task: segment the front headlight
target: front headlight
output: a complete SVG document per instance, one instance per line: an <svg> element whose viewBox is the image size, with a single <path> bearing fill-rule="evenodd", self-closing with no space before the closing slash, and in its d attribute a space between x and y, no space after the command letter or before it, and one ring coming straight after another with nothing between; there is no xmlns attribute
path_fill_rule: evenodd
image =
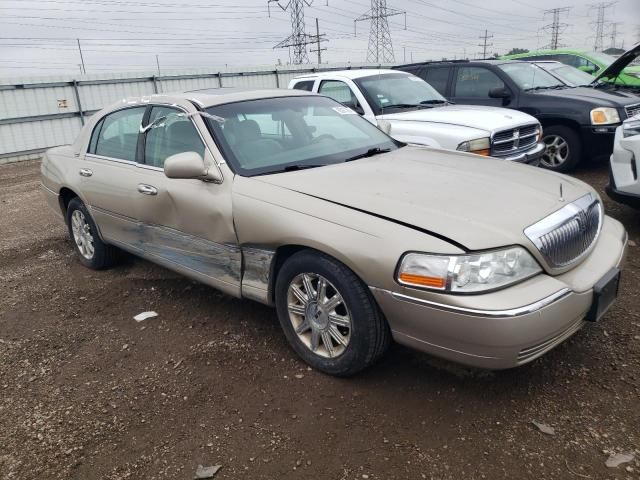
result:
<svg viewBox="0 0 640 480"><path fill-rule="evenodd" d="M487 137L480 138L463 142L458 145L457 150L486 156L490 156L490 139Z"/></svg>
<svg viewBox="0 0 640 480"><path fill-rule="evenodd" d="M623 137L628 137L636 135L640 135L640 118L636 119L630 120L623 122L622 129Z"/></svg>
<svg viewBox="0 0 640 480"><path fill-rule="evenodd" d="M397 270L397 281L401 284L407 286L454 293L478 293L503 288L511 284L519 282L541 272L540 266L530 254L524 248L516 246L498 250L458 255L439 255L416 253L408 253L403 256Z"/></svg>
<svg viewBox="0 0 640 480"><path fill-rule="evenodd" d="M602 125L620 123L620 117L618 112L615 108L609 107L597 107L599 108L592 109L590 113L591 121L592 125Z"/></svg>

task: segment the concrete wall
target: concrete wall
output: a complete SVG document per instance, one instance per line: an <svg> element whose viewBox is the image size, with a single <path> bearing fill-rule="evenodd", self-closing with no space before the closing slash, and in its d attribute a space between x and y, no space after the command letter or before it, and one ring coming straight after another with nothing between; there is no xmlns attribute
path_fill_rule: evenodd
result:
<svg viewBox="0 0 640 480"><path fill-rule="evenodd" d="M315 71L351 68L366 68L372 65L331 64L318 67L309 65L278 67L263 67L217 70L197 70L174 72L156 76L154 72L122 73L102 75L85 75L79 78L69 76L39 77L18 77L10 79L0 79L0 164L38 157L47 148L72 142L79 132L86 118L105 106L125 97L167 92L175 92L208 88L231 87L254 88L286 88L290 80L297 75Z"/></svg>

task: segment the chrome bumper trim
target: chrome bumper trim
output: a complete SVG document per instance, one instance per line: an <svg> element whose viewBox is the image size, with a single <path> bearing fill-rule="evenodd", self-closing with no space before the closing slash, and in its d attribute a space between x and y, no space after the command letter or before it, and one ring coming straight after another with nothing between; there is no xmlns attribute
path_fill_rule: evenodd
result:
<svg viewBox="0 0 640 480"><path fill-rule="evenodd" d="M495 158L522 163L531 163L541 158L544 153L546 147L545 147L544 143L540 142L539 141L533 149L526 151L520 153L515 155L509 156L495 156Z"/></svg>
<svg viewBox="0 0 640 480"><path fill-rule="evenodd" d="M56 192L47 187L44 183L40 182L40 187L47 192L57 197L60 195Z"/></svg>
<svg viewBox="0 0 640 480"><path fill-rule="evenodd" d="M506 318L524 315L535 312L570 294L572 290L568 288L564 288L546 297L528 305L510 309L498 310L490 310L476 309L454 306L413 297L395 292L374 287L370 287L371 290L387 293L397 300L418 305L466 315L499 318Z"/></svg>

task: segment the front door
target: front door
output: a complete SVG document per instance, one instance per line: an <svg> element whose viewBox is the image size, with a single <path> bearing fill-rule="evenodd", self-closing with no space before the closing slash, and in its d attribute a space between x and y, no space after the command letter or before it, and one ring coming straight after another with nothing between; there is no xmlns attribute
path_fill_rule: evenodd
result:
<svg viewBox="0 0 640 480"><path fill-rule="evenodd" d="M499 107L503 106L503 98L489 98L489 91L496 88L504 88L505 84L496 74L487 68L474 66L459 66L454 76L452 98L455 103L465 105L482 105Z"/></svg>
<svg viewBox="0 0 640 480"><path fill-rule="evenodd" d="M148 123L158 125L144 132L142 140L143 150L142 161L138 168L142 175L141 183L151 190L150 194L141 193L142 201L136 209L145 230L139 245L146 255L171 268L175 268L229 293L240 295L241 255L233 226L230 179L219 184L193 179L168 179L163 170L165 160L172 155L185 152L196 152L208 163L212 163L212 155L199 130L191 119L183 114L191 109L186 105L179 108L172 106L156 105L151 107ZM164 121L156 121L164 116Z"/></svg>

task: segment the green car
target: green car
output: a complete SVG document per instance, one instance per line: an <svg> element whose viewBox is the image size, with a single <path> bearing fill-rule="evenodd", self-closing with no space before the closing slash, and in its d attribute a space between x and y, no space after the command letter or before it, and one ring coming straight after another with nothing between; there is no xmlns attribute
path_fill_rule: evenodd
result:
<svg viewBox="0 0 640 480"><path fill-rule="evenodd" d="M574 67L598 77L603 80L615 83L619 85L634 86L640 87L640 66L636 65L628 66L622 70L616 78L606 78L601 75L609 66L617 60L616 58L600 52L591 52L578 50L559 49L555 50L541 50L520 54L501 56L502 59L541 61L546 60L557 61Z"/></svg>

